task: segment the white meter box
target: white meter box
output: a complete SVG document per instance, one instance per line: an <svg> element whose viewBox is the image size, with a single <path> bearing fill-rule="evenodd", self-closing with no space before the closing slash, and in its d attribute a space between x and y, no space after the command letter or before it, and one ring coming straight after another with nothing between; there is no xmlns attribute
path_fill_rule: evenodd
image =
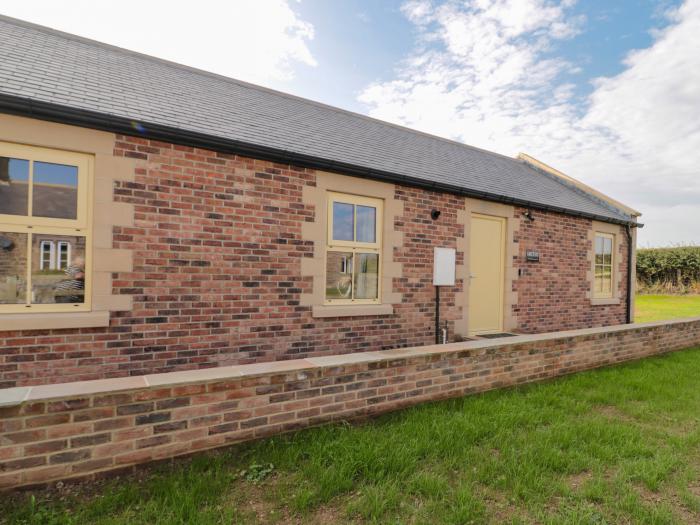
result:
<svg viewBox="0 0 700 525"><path fill-rule="evenodd" d="M452 248L440 248L436 247L434 250L434 260L433 283L436 286L454 286L455 284L456 250Z"/></svg>

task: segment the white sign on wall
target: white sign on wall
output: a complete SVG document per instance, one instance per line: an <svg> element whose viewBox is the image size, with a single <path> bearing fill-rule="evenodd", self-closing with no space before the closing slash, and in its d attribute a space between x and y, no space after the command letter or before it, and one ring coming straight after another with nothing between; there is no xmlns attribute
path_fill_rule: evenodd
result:
<svg viewBox="0 0 700 525"><path fill-rule="evenodd" d="M433 283L436 286L455 286L456 258L456 250L452 248L442 248L434 247L434 260Z"/></svg>

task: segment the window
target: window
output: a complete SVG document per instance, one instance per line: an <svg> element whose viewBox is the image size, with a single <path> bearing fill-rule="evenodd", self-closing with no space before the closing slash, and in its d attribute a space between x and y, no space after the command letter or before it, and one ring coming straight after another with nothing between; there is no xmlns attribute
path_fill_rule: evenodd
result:
<svg viewBox="0 0 700 525"><path fill-rule="evenodd" d="M62 270L66 270L70 266L71 254L71 245L69 241L58 241L57 246L58 246L57 255L56 268Z"/></svg>
<svg viewBox="0 0 700 525"><path fill-rule="evenodd" d="M50 241L41 241L40 246L40 270L47 270L55 268L55 260L54 243Z"/></svg>
<svg viewBox="0 0 700 525"><path fill-rule="evenodd" d="M614 258L613 254L614 236L610 234L600 233L596 233L595 238L594 282L594 298L609 298L613 297L613 272Z"/></svg>
<svg viewBox="0 0 700 525"><path fill-rule="evenodd" d="M325 296L327 304L347 304L378 303L380 298L381 234L382 200L343 194L330 193L328 203L328 237L326 259L326 289Z"/></svg>
<svg viewBox="0 0 700 525"><path fill-rule="evenodd" d="M88 310L89 306L89 246L90 242L88 192L90 159L87 155L0 142L0 312Z"/></svg>
<svg viewBox="0 0 700 525"><path fill-rule="evenodd" d="M46 240L41 240L39 247L39 260L40 270L66 270L69 268L71 259L71 242L64 240L60 241Z"/></svg>

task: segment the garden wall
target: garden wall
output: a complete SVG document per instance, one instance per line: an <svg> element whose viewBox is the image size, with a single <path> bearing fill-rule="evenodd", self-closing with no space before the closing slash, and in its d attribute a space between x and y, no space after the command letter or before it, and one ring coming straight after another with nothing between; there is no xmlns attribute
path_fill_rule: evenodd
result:
<svg viewBox="0 0 700 525"><path fill-rule="evenodd" d="M377 414L424 402L539 380L583 370L700 345L700 317L694 319L620 326L409 348L121 378L0 390L0 488L39 485L56 480L129 471L137 465L329 422Z"/></svg>

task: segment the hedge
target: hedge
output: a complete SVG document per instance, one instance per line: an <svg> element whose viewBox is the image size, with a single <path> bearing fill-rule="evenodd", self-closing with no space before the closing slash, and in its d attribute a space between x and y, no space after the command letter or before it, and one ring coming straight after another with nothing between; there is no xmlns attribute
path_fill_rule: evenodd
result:
<svg viewBox="0 0 700 525"><path fill-rule="evenodd" d="M640 291L673 291L683 293L694 291L700 291L700 246L681 246L683 247L640 249L637 253L637 278Z"/></svg>

